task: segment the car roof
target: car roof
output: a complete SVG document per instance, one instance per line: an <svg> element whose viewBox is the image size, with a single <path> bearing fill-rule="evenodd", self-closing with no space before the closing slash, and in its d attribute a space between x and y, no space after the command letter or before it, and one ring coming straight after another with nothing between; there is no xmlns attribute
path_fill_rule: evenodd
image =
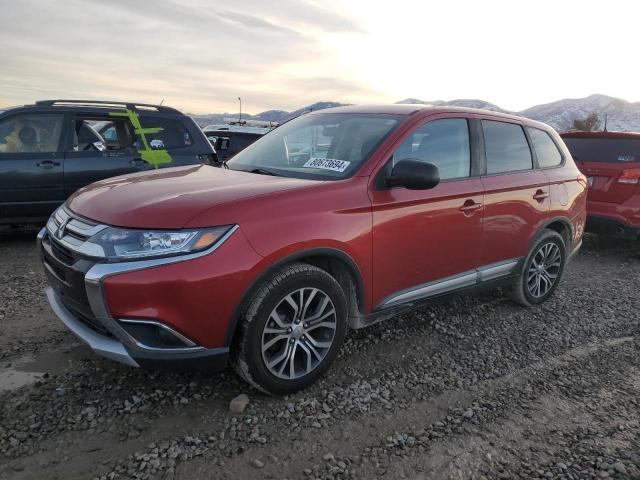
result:
<svg viewBox="0 0 640 480"><path fill-rule="evenodd" d="M372 114L413 115L428 116L441 113L463 113L472 114L490 117L497 117L516 121L528 125L546 129L550 129L549 125L523 117L489 110L450 106L434 106L426 104L383 104L379 105L351 105L331 108L309 112L310 114L329 113Z"/></svg>
<svg viewBox="0 0 640 480"><path fill-rule="evenodd" d="M640 132L625 132L599 131L595 132L575 131L568 131L570 132L565 132L559 135L563 138L593 138L616 139L640 139Z"/></svg>
<svg viewBox="0 0 640 480"><path fill-rule="evenodd" d="M84 100L42 100L34 103L2 109L1 108L0 113L35 110L41 111L85 112L87 113L105 111L124 111L128 109L135 111L139 114L144 115L148 113L183 115L179 110L167 106L147 104L135 102L104 101Z"/></svg>

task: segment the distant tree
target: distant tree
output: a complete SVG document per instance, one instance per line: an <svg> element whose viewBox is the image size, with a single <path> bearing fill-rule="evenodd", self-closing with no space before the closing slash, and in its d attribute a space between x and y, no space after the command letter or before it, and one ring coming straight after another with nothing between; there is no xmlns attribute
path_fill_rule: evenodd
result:
<svg viewBox="0 0 640 480"><path fill-rule="evenodd" d="M584 119L575 119L572 124L571 129L581 131L595 131L601 129L601 123L597 114L596 113L592 113Z"/></svg>

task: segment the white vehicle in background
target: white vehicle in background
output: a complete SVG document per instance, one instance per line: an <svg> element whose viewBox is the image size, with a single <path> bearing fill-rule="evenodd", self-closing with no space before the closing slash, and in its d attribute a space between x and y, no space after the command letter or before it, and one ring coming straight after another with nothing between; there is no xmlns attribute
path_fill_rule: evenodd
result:
<svg viewBox="0 0 640 480"><path fill-rule="evenodd" d="M246 121L232 121L222 124L214 124L204 127L203 131L210 142L216 151L219 161L223 162L229 159L242 150L279 125L275 122L252 120Z"/></svg>

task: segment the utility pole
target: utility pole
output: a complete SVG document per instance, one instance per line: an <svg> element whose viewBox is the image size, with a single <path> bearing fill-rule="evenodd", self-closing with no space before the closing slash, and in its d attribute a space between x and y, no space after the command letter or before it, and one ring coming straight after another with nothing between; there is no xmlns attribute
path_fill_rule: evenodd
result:
<svg viewBox="0 0 640 480"><path fill-rule="evenodd" d="M242 119L242 102L241 97L238 97L239 105L239 123L241 123Z"/></svg>
<svg viewBox="0 0 640 480"><path fill-rule="evenodd" d="M604 129L604 130L602 131L607 132L607 128L608 114L605 114Z"/></svg>

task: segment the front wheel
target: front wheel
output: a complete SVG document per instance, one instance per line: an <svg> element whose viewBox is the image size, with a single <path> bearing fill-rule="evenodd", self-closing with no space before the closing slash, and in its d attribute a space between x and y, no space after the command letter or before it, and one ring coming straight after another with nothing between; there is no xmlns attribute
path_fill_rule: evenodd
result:
<svg viewBox="0 0 640 480"><path fill-rule="evenodd" d="M521 274L513 287L511 295L514 301L525 306L539 305L549 299L557 287L563 274L566 261L566 248L562 236L553 230L543 230L536 239L525 260Z"/></svg>
<svg viewBox="0 0 640 480"><path fill-rule="evenodd" d="M267 393L278 394L292 393L310 385L324 373L337 355L346 331L347 305L344 292L336 280L328 272L311 265L299 263L290 265L268 279L253 297L243 318L232 355L232 362L237 372L253 386Z"/></svg>

